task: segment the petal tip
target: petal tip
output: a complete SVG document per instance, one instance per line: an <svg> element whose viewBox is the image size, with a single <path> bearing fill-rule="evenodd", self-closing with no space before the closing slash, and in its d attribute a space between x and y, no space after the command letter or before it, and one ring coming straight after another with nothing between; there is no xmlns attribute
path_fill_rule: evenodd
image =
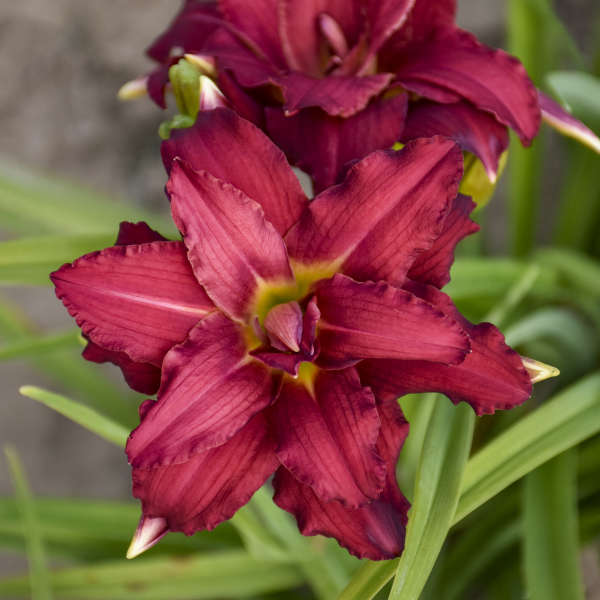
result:
<svg viewBox="0 0 600 600"><path fill-rule="evenodd" d="M161 517L154 518L142 516L139 523L126 554L126 559L132 559L138 556L156 544L169 530L167 522L165 518Z"/></svg>
<svg viewBox="0 0 600 600"><path fill-rule="evenodd" d="M533 384L555 377L560 376L560 370L555 367L535 360L527 357L522 356L521 359L525 368L530 376L531 382Z"/></svg>
<svg viewBox="0 0 600 600"><path fill-rule="evenodd" d="M118 99L124 101L133 100L141 97L147 94L147 77L143 77L125 83L118 91L117 94Z"/></svg>

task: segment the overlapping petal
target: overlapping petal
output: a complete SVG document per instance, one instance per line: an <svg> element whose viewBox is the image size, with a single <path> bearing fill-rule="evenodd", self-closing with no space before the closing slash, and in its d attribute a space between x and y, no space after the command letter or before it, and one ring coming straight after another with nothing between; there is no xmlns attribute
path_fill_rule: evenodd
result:
<svg viewBox="0 0 600 600"><path fill-rule="evenodd" d="M304 385L290 382L284 385L273 410L278 443L276 453L282 464L302 483L311 487L315 494L323 501L338 500L345 506L356 507L367 503L379 496L383 488L385 477L385 464L375 450L380 428L380 422L373 395L370 390L362 387L354 368L341 371L319 373L315 381L312 395Z"/></svg>
<svg viewBox="0 0 600 600"><path fill-rule="evenodd" d="M383 68L388 68L388 65L393 65L398 54L411 42L421 42L430 38L438 28L453 27L457 9L456 0L416 0L404 24L387 42L379 55Z"/></svg>
<svg viewBox="0 0 600 600"><path fill-rule="evenodd" d="M357 0L304 0L300 2L293 0L280 0L280 32L283 49L290 69L302 72L315 77L322 76L323 70L321 51L323 40L322 35L318 28L318 18L322 13L326 13L337 22L346 36L347 43L350 48L358 41L358 37L362 27L362 19L361 2Z"/></svg>
<svg viewBox="0 0 600 600"><path fill-rule="evenodd" d="M133 468L133 495L142 501L143 514L147 517L164 518L170 531L181 531L190 536L198 530L213 529L222 522L232 517L237 510L248 502L253 494L275 470L278 464L274 451L275 444L270 435L263 415L257 415L234 436L224 444L193 456L186 462L149 469Z"/></svg>
<svg viewBox="0 0 600 600"><path fill-rule="evenodd" d="M325 191L315 199L286 237L290 257L299 263L328 265L359 280L385 280L400 285L419 252L429 249L441 233L452 200L456 197L462 170L462 154L450 139L432 138L413 141L399 152L374 152L350 169L343 183Z"/></svg>
<svg viewBox="0 0 600 600"><path fill-rule="evenodd" d="M412 283L407 286L414 293L430 302L447 315L458 319L468 331L472 350L461 364L455 365L436 364L429 361L370 360L361 362L358 367L363 384L370 386L379 399L391 400L407 393L438 392L445 394L455 403L464 401L470 404L477 414L490 414L500 409L509 409L527 400L531 394L531 381L519 355L505 343L504 337L496 327L488 323L472 325L462 317L447 295L433 287Z"/></svg>
<svg viewBox="0 0 600 600"><path fill-rule="evenodd" d="M184 340L188 331L202 318L215 307L195 278L186 256L185 248L181 242L154 242L152 243L113 247L81 257L71 264L67 264L50 275L59 296L88 339L108 350L126 353L133 361L150 363L160 367L165 353L174 345Z"/></svg>
<svg viewBox="0 0 600 600"><path fill-rule="evenodd" d="M404 290L391 286L384 282L374 283L360 283L342 275L336 275L332 279L322 282L317 288L316 295L321 315L319 323L319 341L321 345L320 364L332 368L353 364L363 358L388 358L419 359L454 364L461 363L470 349L468 337L456 320L429 303Z"/></svg>
<svg viewBox="0 0 600 600"><path fill-rule="evenodd" d="M275 489L274 502L295 516L301 531L304 535L323 535L336 538L340 544L357 557L378 560L390 559L399 555L403 549L409 504L398 488L395 475L395 469L399 453L408 432L408 426L395 402L378 407L381 418L381 429L377 444L377 451L386 463L386 481L384 490L378 498L367 505L357 508L349 508L337 501L322 501L310 486L303 484L284 468L278 469L273 482Z"/></svg>
<svg viewBox="0 0 600 600"><path fill-rule="evenodd" d="M362 77L346 76L327 77L323 78L311 77L298 72L291 72L279 78L278 82L282 87L285 102L284 110L287 115L293 115L302 108L318 107L332 116L350 117L367 106L370 100L382 93L388 86L393 78L393 73L381 73Z"/></svg>
<svg viewBox="0 0 600 600"><path fill-rule="evenodd" d="M406 21L418 0L369 0L366 4L366 13L369 24L369 39L370 43L369 52L369 56L374 56L381 47L393 33L399 29Z"/></svg>
<svg viewBox="0 0 600 600"><path fill-rule="evenodd" d="M336 183L346 164L378 149L391 147L399 139L403 129L408 101L406 94L400 94L390 99L375 99L363 110L347 118L329 116L318 108L304 109L294 116L286 116L281 108L266 108L266 127L270 137L283 149L290 160L312 176L316 193Z"/></svg>
<svg viewBox="0 0 600 600"><path fill-rule="evenodd" d="M136 362L130 359L128 355L123 352L117 352L106 350L92 342L88 342L82 354L83 358L91 362L100 363L111 362L121 369L126 382L132 389L143 394L152 395L158 391L160 383L161 373L160 368L149 363L140 362Z"/></svg>
<svg viewBox="0 0 600 600"><path fill-rule="evenodd" d="M454 200L450 211L446 217L441 233L430 248L419 254L408 272L408 277L413 280L433 285L440 289L450 281L450 269L454 260L454 251L459 241L479 230L479 226L468 217L475 206L474 202L467 196L459 194Z"/></svg>
<svg viewBox="0 0 600 600"><path fill-rule="evenodd" d="M197 278L217 306L236 319L248 318L248 310L261 283L266 280L282 283L291 280L292 276L284 242L271 223L266 220L261 206L229 183L218 179L206 171L195 171L182 161L174 161L166 188L171 202L173 217L184 238L190 262Z"/></svg>
<svg viewBox="0 0 600 600"><path fill-rule="evenodd" d="M491 114L481 111L471 104L463 101L449 104L441 104L428 101L420 101L411 106L401 138L404 142L420 137L427 137L439 134L453 139L461 148L474 154L481 160L485 167L491 181L495 181L497 176L499 159L503 152L508 148L509 140L507 128L497 121Z"/></svg>
<svg viewBox="0 0 600 600"><path fill-rule="evenodd" d="M243 334L239 327L219 311L204 318L192 331L184 343L174 347L164 359L161 384L157 402L147 411L141 424L130 436L127 446L128 457L134 468L146 468L186 462L195 454L223 444L234 435L255 415L271 403L274 397L273 382L268 368L259 362L247 357Z"/></svg>
<svg viewBox="0 0 600 600"><path fill-rule="evenodd" d="M557 102L547 95L538 90L538 96L543 120L560 132L581 142L594 150L600 154L600 138L590 129L563 109Z"/></svg>
<svg viewBox="0 0 600 600"><path fill-rule="evenodd" d="M172 54L174 49L180 48L188 52L200 51L207 39L213 32L221 18L216 1L204 2L196 0L186 0L182 9L162 35L158 37L146 51L149 56L158 62L163 63L168 61Z"/></svg>
<svg viewBox="0 0 600 600"><path fill-rule="evenodd" d="M429 99L444 103L454 102L463 97L480 109L492 113L500 122L514 129L524 144L529 144L538 131L541 119L536 90L523 66L517 59L500 50L494 50L482 44L470 33L454 28L438 30L436 35L425 42L411 46L409 50L399 54L395 71L399 82L408 89Z"/></svg>
<svg viewBox="0 0 600 600"><path fill-rule="evenodd" d="M279 0L254 0L250 3L245 0L217 0L222 15L226 21L242 32L260 48L272 63L280 67L286 65L279 36L279 14L278 10Z"/></svg>
<svg viewBox="0 0 600 600"><path fill-rule="evenodd" d="M289 166L283 153L257 128L228 109L219 108L212 111L199 113L195 126L189 129L173 131L170 139L162 143L161 150L165 166L169 172L174 158L179 157L197 171L207 171L215 177L231 184L260 204L267 218L282 236L298 218L308 201L295 175Z"/></svg>

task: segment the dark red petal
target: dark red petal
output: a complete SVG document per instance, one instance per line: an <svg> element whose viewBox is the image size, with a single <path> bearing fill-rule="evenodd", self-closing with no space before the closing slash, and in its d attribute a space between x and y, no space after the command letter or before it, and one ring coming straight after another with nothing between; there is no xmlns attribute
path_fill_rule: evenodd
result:
<svg viewBox="0 0 600 600"><path fill-rule="evenodd" d="M274 351L262 348L254 349L248 354L261 361L265 364L274 369L281 370L286 372L295 377L298 375L300 363L307 361L306 356L298 353L284 353L280 351Z"/></svg>
<svg viewBox="0 0 600 600"><path fill-rule="evenodd" d="M358 368L363 384L371 386L378 399L390 400L407 393L436 392L444 393L455 403L462 401L469 403L477 414L492 414L495 410L512 408L528 399L532 389L529 375L523 365L520 356L505 343L504 337L496 327L487 322L474 326L461 316L449 297L435 288L408 281L406 287L413 293L431 303L450 317L458 320L469 333L471 344L471 351L460 365L450 366L424 361L369 360L361 362Z"/></svg>
<svg viewBox="0 0 600 600"><path fill-rule="evenodd" d="M320 318L320 314L315 297L312 297L308 303L304 313L302 338L300 344L301 350L305 353L312 355L314 351L316 336L317 325Z"/></svg>
<svg viewBox="0 0 600 600"><path fill-rule="evenodd" d="M274 409L274 420L278 438L277 455L282 464L301 482L310 486L318 497L325 501L338 500L346 506L355 507L365 504L380 495L385 481L385 464L376 452L375 447L379 435L380 423L373 395L368 388L362 388L358 376L353 368L344 371L320 372L315 381L314 398L302 384L291 383L284 384Z"/></svg>
<svg viewBox="0 0 600 600"><path fill-rule="evenodd" d="M463 101L450 104L441 104L428 101L422 101L411 105L401 140L405 142L418 137L427 137L439 134L453 139L461 148L474 154L481 160L485 167L491 181L495 181L497 176L499 158L508 147L509 139L507 128L501 124L491 115L476 108L469 103Z"/></svg>
<svg viewBox="0 0 600 600"><path fill-rule="evenodd" d="M380 67L386 69L388 65L393 65L397 60L397 55L408 43L424 41L430 38L438 28L451 27L454 23L456 12L456 0L417 0L403 25L385 44L378 56Z"/></svg>
<svg viewBox="0 0 600 600"><path fill-rule="evenodd" d="M279 37L278 0L254 0L250 3L246 0L218 0L219 7L225 19L250 38L264 53L273 63L280 67L285 67L285 61Z"/></svg>
<svg viewBox="0 0 600 600"><path fill-rule="evenodd" d="M247 357L243 335L239 327L221 313L213 313L204 319L192 330L184 343L172 349L165 357L162 370L163 374L157 403L145 414L143 422L130 436L127 446L127 453L131 464L137 469L185 462L193 455L224 443L234 435L257 413L266 407L272 400L272 380L268 367Z"/></svg>
<svg viewBox="0 0 600 600"><path fill-rule="evenodd" d="M216 58L218 70L221 72L226 70L234 73L237 81L244 87L255 87L275 83L280 72L278 68L264 55L259 47L251 40L246 37L241 32L224 28L218 28L207 41L203 51Z"/></svg>
<svg viewBox="0 0 600 600"><path fill-rule="evenodd" d="M333 278L318 285L316 294L321 315L318 338L321 345L320 363L329 367L349 364L363 358L391 358L422 359L454 364L461 362L469 351L468 337L457 322L430 304L410 293L384 283L360 283L342 275L337 275Z"/></svg>
<svg viewBox="0 0 600 600"><path fill-rule="evenodd" d="M149 97L162 109L166 109L165 91L169 81L169 70L174 61L171 61L165 65L161 65L157 67L149 74L146 82L146 86Z"/></svg>
<svg viewBox="0 0 600 600"><path fill-rule="evenodd" d="M152 395L158 391L160 383L161 373L160 368L148 363L134 362L123 352L115 352L106 350L90 341L87 345L82 354L83 358L91 362L100 363L110 362L121 368L124 377L130 388L143 394Z"/></svg>
<svg viewBox="0 0 600 600"><path fill-rule="evenodd" d="M303 0L299 2L295 0L280 0L280 33L283 48L289 68L314 76L322 75L322 60L321 51L324 40L318 22L320 14L326 13L336 21L345 35L349 48L358 42L359 33L363 26L363 18L360 0Z"/></svg>
<svg viewBox="0 0 600 600"><path fill-rule="evenodd" d="M158 232L149 227L146 222L140 222L134 223L124 221L120 223L118 236L115 245L128 245L148 243L159 241L167 241L167 238L164 237Z"/></svg>
<svg viewBox="0 0 600 600"><path fill-rule="evenodd" d="M92 362L99 363L111 362L120 368L129 387L138 392L149 395L155 394L159 389L161 373L160 369L149 363L142 363L133 361L123 352L115 352L105 349L89 340L82 354L83 358ZM129 245L147 243L167 240L161 234L151 228L144 222L133 223L124 221L120 223L118 236L115 245Z"/></svg>
<svg viewBox="0 0 600 600"><path fill-rule="evenodd" d="M172 50L179 48L187 52L196 52L201 50L206 40L218 25L220 15L216 2L200 2L196 0L186 0L182 9L172 22L164 33L159 36L147 50L148 56L161 63L167 62L171 56Z"/></svg>
<svg viewBox="0 0 600 600"><path fill-rule="evenodd" d="M258 127L264 128L265 120L263 106L250 96L238 83L233 75L226 71L221 71L218 75L217 83L219 88L235 112L244 119L250 121ZM170 139L174 139L172 133Z"/></svg>
<svg viewBox="0 0 600 600"><path fill-rule="evenodd" d="M448 91L469 101L480 109L492 113L499 122L514 129L524 144L529 144L538 131L541 119L536 90L521 63L514 57L501 50L494 50L482 44L470 33L457 29L439 30L436 36L424 43L413 45L399 55L395 70L399 82L406 88L423 96L439 102L448 102Z"/></svg>
<svg viewBox="0 0 600 600"><path fill-rule="evenodd" d="M315 199L286 237L290 257L298 262L309 265L313 263L329 264L358 280L385 280L400 285L417 254L429 248L439 236L452 201L456 196L462 171L462 153L452 141L440 137L412 141L401 152L383 151L374 152L351 168L342 184L326 190Z"/></svg>
<svg viewBox="0 0 600 600"><path fill-rule="evenodd" d="M564 135L575 139L599 153L600 153L600 138L590 129L563 109L559 104L550 97L538 90L538 96L543 120Z"/></svg>
<svg viewBox="0 0 600 600"><path fill-rule="evenodd" d="M312 177L316 193L336 183L345 165L352 160L361 159L369 153L382 148L389 148L400 139L406 114L407 100L406 93L387 100L377 99L372 102L363 110L348 118L331 117L318 108L304 109L294 116L287 117L281 108L266 108L267 130L272 139L284 150L289 159Z"/></svg>
<svg viewBox="0 0 600 600"><path fill-rule="evenodd" d="M181 242L155 242L146 244L113 247L84 256L52 273L51 278L56 287L56 292L87 338L108 350L125 353L134 361L151 363L160 367L165 353L174 345L184 340L189 330L207 313L214 310L214 306L196 280L186 256L185 248Z"/></svg>
<svg viewBox="0 0 600 600"><path fill-rule="evenodd" d="M231 184L216 178L206 171L195 171L185 163L175 160L166 188L170 201L174 220L182 234L188 251L188 256L196 277L216 304L234 318L246 319L256 292L263 281L273 281L284 283L291 280L292 276L283 240L271 223L267 221L260 205Z"/></svg>
<svg viewBox="0 0 600 600"><path fill-rule="evenodd" d="M415 4L415 0L369 0L367 3L367 17L370 27L369 36L370 40L369 49L369 55L374 56L389 37L405 23L412 9Z"/></svg>
<svg viewBox="0 0 600 600"><path fill-rule="evenodd" d="M345 507L338 501L323 501L317 496L312 488L299 482L283 466L277 471L273 482L276 491L274 499L276 504L296 517L301 532L305 535L323 535L334 538L352 554L360 558L368 558L372 560L384 560L400 555L403 549L409 504L398 488L395 475L395 468L400 450L408 431L408 425L396 403L389 403L380 407L381 431L377 444L377 451L384 458L387 468L386 486L380 496L368 505L354 509Z"/></svg>
<svg viewBox="0 0 600 600"><path fill-rule="evenodd" d="M331 76L323 78L310 77L298 72L292 72L278 79L282 89L285 101L284 108L286 114L291 115L304 108L318 107L332 116L349 117L362 110L366 107L370 100L377 96L387 88L394 74L384 73L362 77L346 76Z"/></svg>
<svg viewBox="0 0 600 600"><path fill-rule="evenodd" d="M465 237L478 231L480 227L470 219L469 215L476 205L469 197L459 194L453 201L451 209L446 218L440 235L429 249L419 254L408 272L408 276L414 280L441 288L450 281L450 269L454 260L454 253L456 245Z"/></svg>
<svg viewBox="0 0 600 600"><path fill-rule="evenodd" d="M205 170L215 177L233 185L262 206L266 217L282 235L295 223L308 201L295 175L289 166L283 153L256 127L227 109L216 109L212 111L200 113L193 128L172 131L171 139L162 143L161 151L164 163L169 172L175 157L180 157L195 170Z"/></svg>
<svg viewBox="0 0 600 600"><path fill-rule="evenodd" d="M269 311L264 321L264 327L271 343L274 347L284 352L288 351L299 352L303 331L303 315L300 306L296 301L289 302L277 305Z"/></svg>
<svg viewBox="0 0 600 600"><path fill-rule="evenodd" d="M263 415L257 415L243 428L225 444L195 455L189 460L181 464L164 466L153 469L133 469L133 495L141 500L144 515L148 517L163 517L171 531L181 531L190 536L198 530L213 529L220 523L232 517L239 508L246 504L254 493L274 471L278 463L274 453L274 441L270 438Z"/></svg>

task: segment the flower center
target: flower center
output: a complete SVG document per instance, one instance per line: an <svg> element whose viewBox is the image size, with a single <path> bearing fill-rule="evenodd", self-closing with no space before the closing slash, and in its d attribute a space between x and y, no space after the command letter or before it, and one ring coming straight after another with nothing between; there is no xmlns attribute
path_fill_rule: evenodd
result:
<svg viewBox="0 0 600 600"><path fill-rule="evenodd" d="M314 296L302 305L295 300L275 305L267 314L262 324L256 318L253 324L253 339L257 341L249 354L275 369L282 370L297 378L302 363L312 363L317 357L319 353L319 346L316 336L317 325L320 315Z"/></svg>

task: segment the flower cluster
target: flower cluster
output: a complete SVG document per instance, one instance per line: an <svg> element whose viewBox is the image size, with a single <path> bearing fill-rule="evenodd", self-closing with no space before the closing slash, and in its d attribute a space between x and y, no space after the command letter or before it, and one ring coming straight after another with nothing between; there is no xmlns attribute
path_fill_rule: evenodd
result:
<svg viewBox="0 0 600 600"><path fill-rule="evenodd" d="M168 241L144 224L123 224L115 246L83 257L52 274L57 293L90 342L84 355L120 364L131 387L150 394L158 389L158 399L145 402L140 408L141 424L130 436L126 450L133 469L134 495L142 500L144 517L131 554L144 550L168 531L211 529L232 516L274 472L275 503L296 516L302 533L331 535L357 556L384 560L402 552L408 504L396 484L395 465L408 428L395 398L409 392L440 391L456 402L467 401L480 414L520 404L531 395L531 379L519 356L506 345L500 332L490 324L471 325L440 289L448 280L456 242L478 229L468 216L474 204L458 192L463 156L453 141L439 137L415 140L400 151L376 151L350 168L341 184L328 188L309 202L281 151L257 128L225 107L200 113L194 128L177 131L163 146L163 159L170 173L166 190L182 241Z"/></svg>
<svg viewBox="0 0 600 600"><path fill-rule="evenodd" d="M143 514L128 555L133 558L171 531L193 532L213 528L231 517L273 475L274 503L295 516L302 534L332 536L354 555L382 561L402 553L409 505L396 482L396 462L409 429L396 399L406 393L439 392L484 414L518 405L528 399L540 365L513 352L495 325L469 323L444 292L457 243L478 228L470 218L474 203L459 192L465 150L477 155L493 180L511 127L526 145L536 136L542 114L569 133L600 147L592 133L535 89L519 62L502 51L489 49L455 26L453 0L273 0L200 2L188 0L179 15L148 52L160 65L141 83L162 107L170 84L182 114L168 128L161 155L169 177L166 190L181 240L169 241L144 223L122 223L115 246L79 258L51 274L56 291L88 341L85 359L118 364L131 388L156 398L140 405L140 425L130 434L126 451L133 470L133 494L141 500ZM298 165L311 175L317 195L309 200L288 162ZM202 83L201 73L215 79L220 90Z"/></svg>

